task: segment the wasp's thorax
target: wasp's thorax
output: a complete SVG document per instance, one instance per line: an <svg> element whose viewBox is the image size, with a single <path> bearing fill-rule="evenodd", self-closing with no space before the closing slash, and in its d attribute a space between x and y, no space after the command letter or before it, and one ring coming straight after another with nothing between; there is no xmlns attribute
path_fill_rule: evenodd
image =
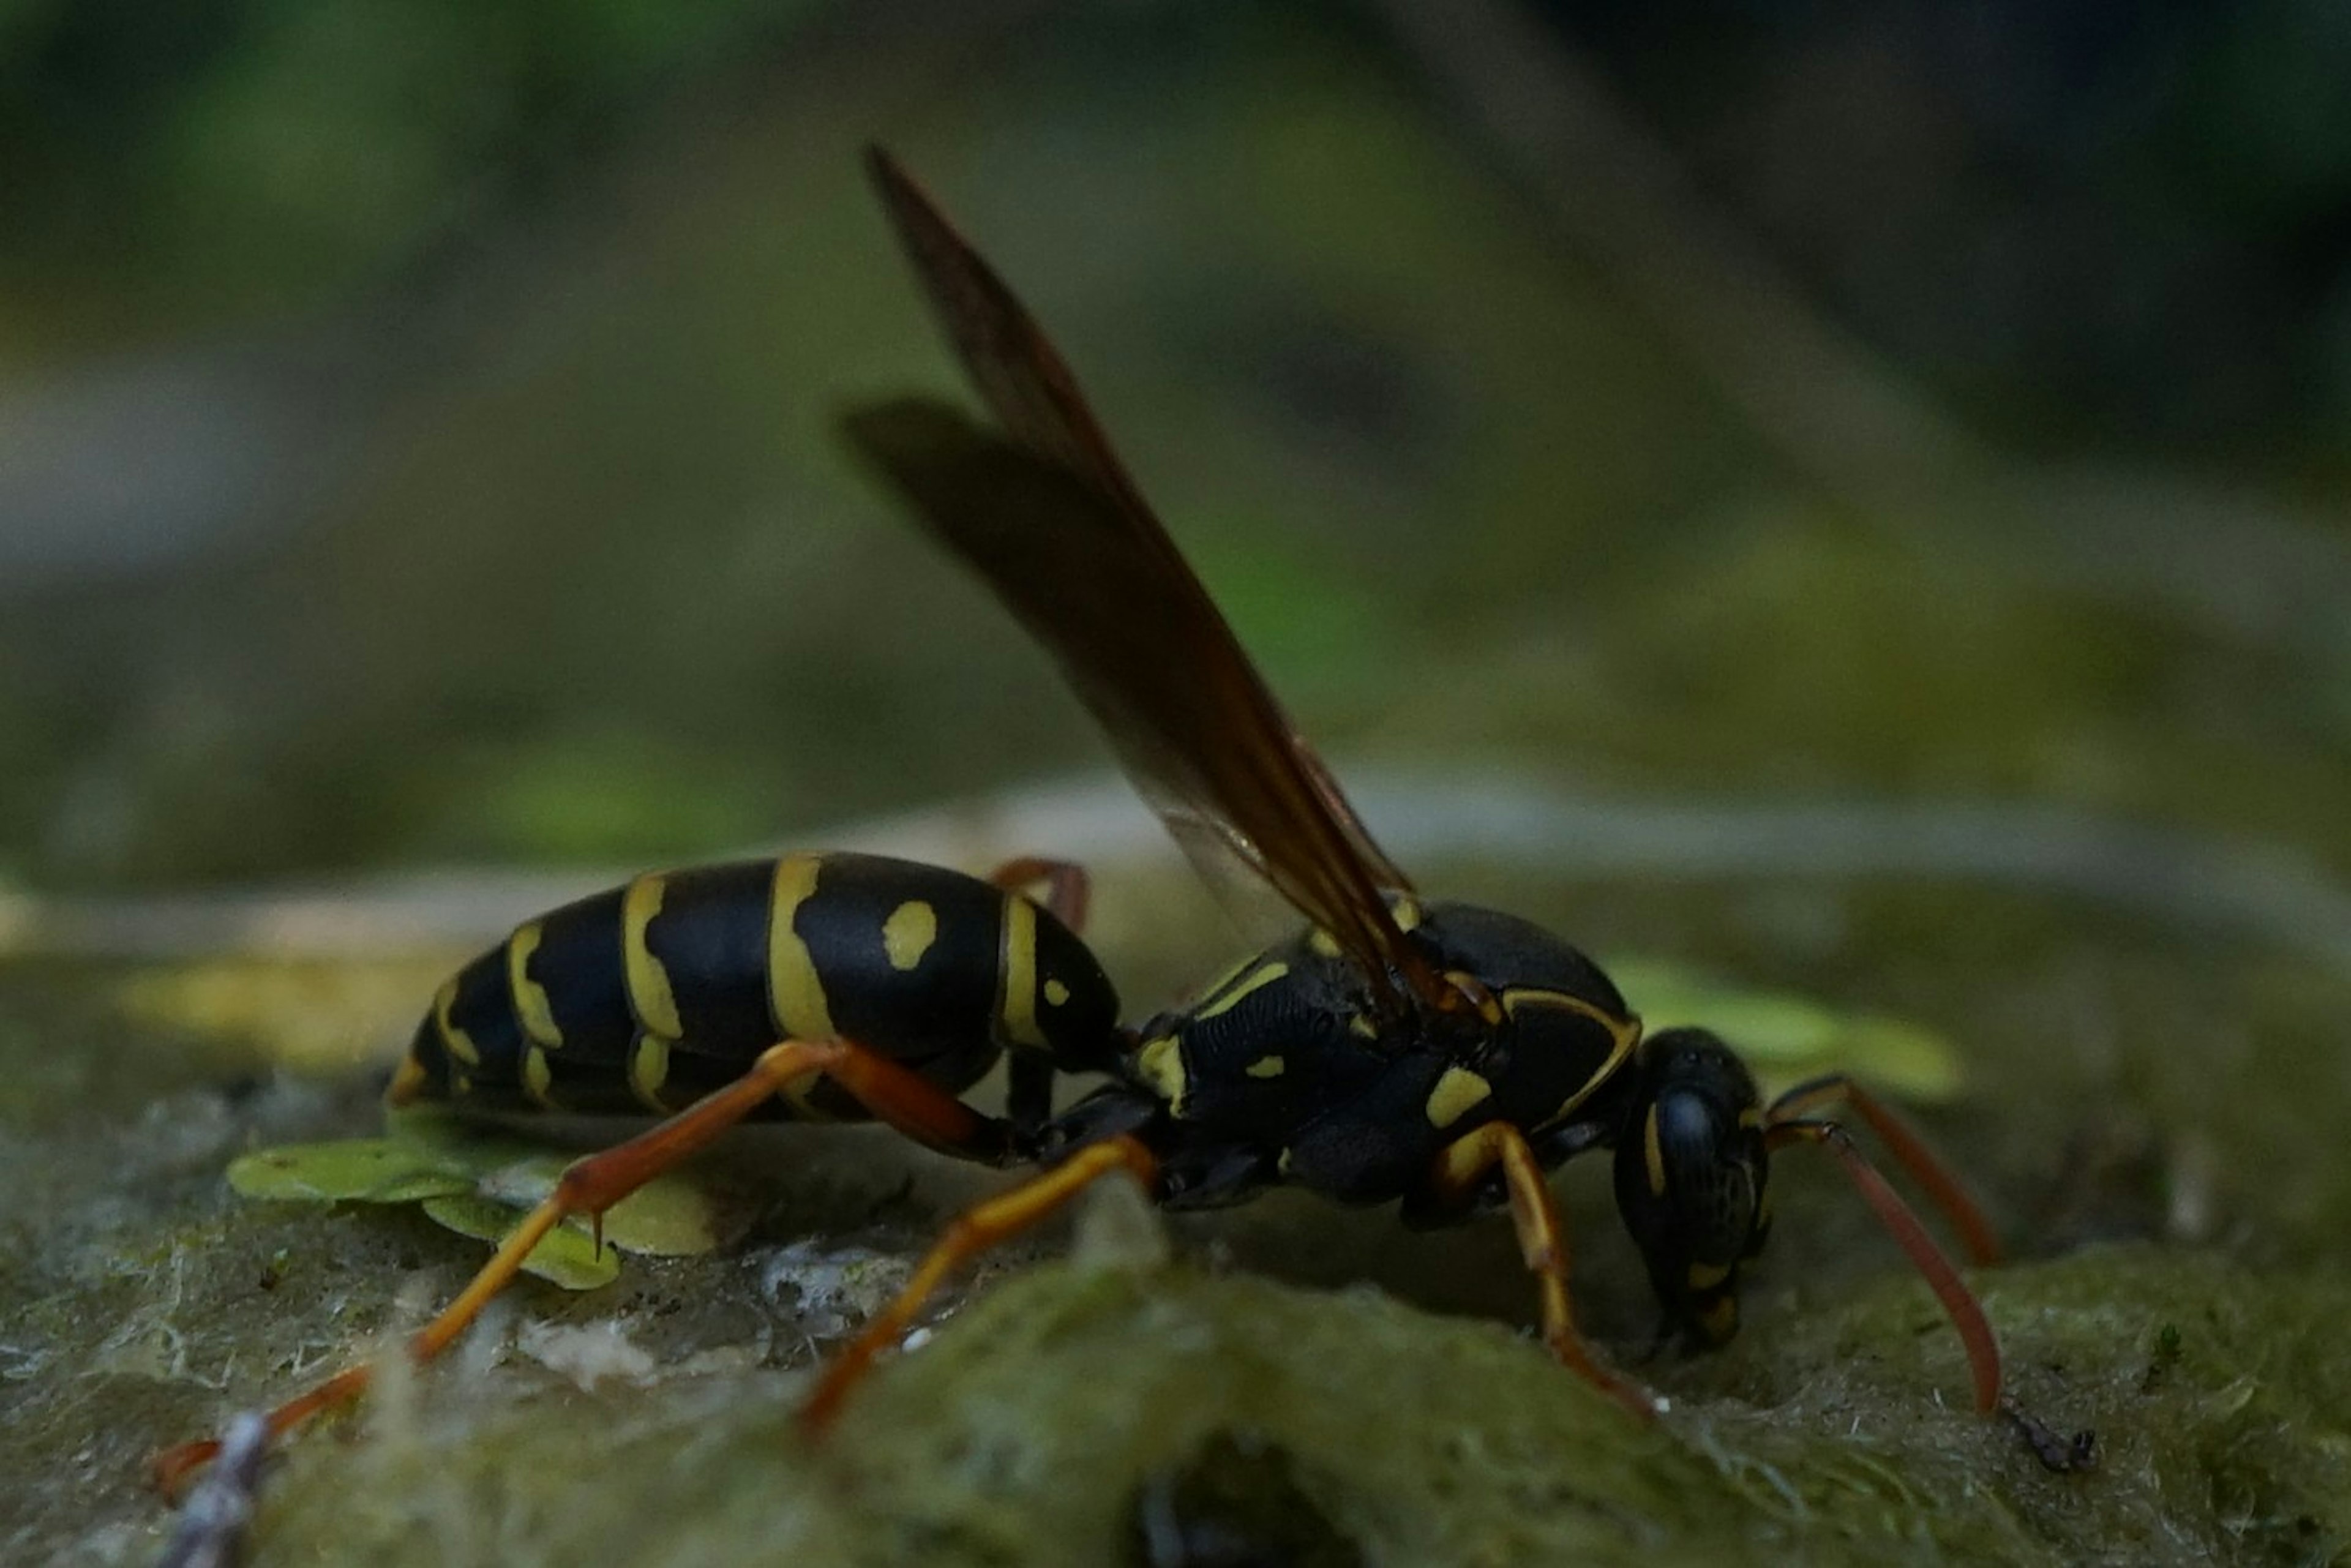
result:
<svg viewBox="0 0 2351 1568"><path fill-rule="evenodd" d="M1681 1330L1712 1344L1726 1342L1738 1329L1740 1270L1760 1252L1769 1229L1768 1170L1761 1097L1749 1070L1721 1040L1702 1029L1673 1029L1651 1036L1640 1046L1634 1068L1637 1084L1615 1153L1614 1181L1620 1211L1646 1261L1669 1330Z"/></svg>

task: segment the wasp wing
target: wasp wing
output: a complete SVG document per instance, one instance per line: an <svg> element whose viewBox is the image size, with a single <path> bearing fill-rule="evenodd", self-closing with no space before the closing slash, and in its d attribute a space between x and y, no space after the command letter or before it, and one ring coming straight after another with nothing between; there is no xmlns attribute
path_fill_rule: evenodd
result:
<svg viewBox="0 0 2351 1568"><path fill-rule="evenodd" d="M887 211L947 333L1003 434L987 431L935 400L906 399L852 413L846 425L851 441L907 496L930 531L974 569L1057 661L1180 842L1196 838L1204 826L1239 854L1298 909L1332 934L1384 998L1449 1009L1458 999L1397 927L1380 892L1409 885L1372 840L1329 773L1298 737L1214 604L1124 470L1060 355L1022 305L897 164L877 148L870 162Z"/></svg>

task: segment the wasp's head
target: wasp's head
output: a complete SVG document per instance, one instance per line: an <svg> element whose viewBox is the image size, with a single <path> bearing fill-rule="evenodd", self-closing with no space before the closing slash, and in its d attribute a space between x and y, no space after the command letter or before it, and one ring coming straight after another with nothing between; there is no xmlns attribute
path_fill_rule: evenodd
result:
<svg viewBox="0 0 2351 1568"><path fill-rule="evenodd" d="M1760 1252L1768 1232L1767 1164L1761 1096L1748 1069L1721 1040L1705 1030L1676 1029L1662 1031L1643 1042L1635 1065L1639 1082L1615 1152L1614 1178L1620 1211L1645 1260L1670 1330L1681 1330L1710 1344L1726 1342L1738 1329L1740 1270Z"/></svg>

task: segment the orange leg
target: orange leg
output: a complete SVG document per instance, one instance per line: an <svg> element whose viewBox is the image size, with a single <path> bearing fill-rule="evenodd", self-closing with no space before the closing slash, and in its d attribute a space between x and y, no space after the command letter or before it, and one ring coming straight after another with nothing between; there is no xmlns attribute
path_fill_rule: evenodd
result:
<svg viewBox="0 0 2351 1568"><path fill-rule="evenodd" d="M1991 1415L2000 1404L2001 1372L1999 1345L1980 1304L1959 1275L1958 1270L1901 1197L1868 1161L1844 1129L1833 1122L1777 1120L1766 1133L1766 1149L1776 1150L1794 1142L1821 1145L1837 1155L1855 1186L1929 1284L1959 1334L1971 1364L1976 1404L1980 1414Z"/></svg>
<svg viewBox="0 0 2351 1568"><path fill-rule="evenodd" d="M950 1274L974 1257L1015 1236L1059 1210L1094 1182L1116 1171L1128 1171L1149 1193L1156 1190L1157 1159L1133 1136L1122 1135L1082 1148L1060 1166L1012 1189L972 1207L948 1227L896 1298L868 1322L856 1340L836 1354L799 1415L805 1430L820 1433L837 1416L844 1399L879 1355L897 1343L923 1306Z"/></svg>
<svg viewBox="0 0 2351 1568"><path fill-rule="evenodd" d="M1992 1228L1955 1173L1934 1154L1916 1130L1891 1108L1842 1073L1815 1079L1792 1088L1773 1102L1767 1114L1767 1124L1776 1126L1811 1118L1819 1111L1839 1104L1848 1105L1867 1124L1885 1146L1943 1213L1959 1236L1973 1264L1986 1267L2001 1261L2001 1249Z"/></svg>
<svg viewBox="0 0 2351 1568"><path fill-rule="evenodd" d="M1073 933L1082 934L1090 896L1090 877L1082 866L1074 862L1027 855L1008 862L992 872L987 881L1007 891L1026 892L1043 887L1043 906Z"/></svg>
<svg viewBox="0 0 2351 1568"><path fill-rule="evenodd" d="M705 1146L787 1086L816 1071L831 1075L889 1125L931 1147L977 1160L1000 1160L1011 1145L1005 1124L971 1110L919 1075L884 1057L846 1042L788 1041L768 1049L743 1076L636 1137L571 1164L559 1178L554 1192L528 1214L456 1299L411 1340L409 1354L421 1363L444 1350L516 1276L533 1248L563 1219L582 1213L594 1217ZM269 1413L266 1426L273 1440L316 1414L356 1401L371 1381L372 1368L364 1363L345 1369ZM154 1479L167 1494L221 1449L218 1440L207 1439L169 1449L153 1461Z"/></svg>
<svg viewBox="0 0 2351 1568"><path fill-rule="evenodd" d="M1647 1391L1603 1364L1575 1324L1570 1291L1571 1261L1562 1220L1541 1165L1521 1130L1507 1123L1491 1121L1478 1127L1441 1151L1430 1175L1431 1186L1440 1202L1465 1206L1480 1180L1498 1164L1501 1166L1524 1260L1540 1283L1543 1340L1554 1357L1643 1419L1654 1419L1658 1406Z"/></svg>

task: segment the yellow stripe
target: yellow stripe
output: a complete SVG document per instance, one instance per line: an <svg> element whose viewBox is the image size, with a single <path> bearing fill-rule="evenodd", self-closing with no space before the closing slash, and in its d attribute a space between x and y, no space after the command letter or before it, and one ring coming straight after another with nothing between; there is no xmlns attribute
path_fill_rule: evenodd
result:
<svg viewBox="0 0 2351 1568"><path fill-rule="evenodd" d="M1230 965L1193 994L1201 1005L1217 996L1253 967L1259 959L1261 954L1251 954Z"/></svg>
<svg viewBox="0 0 2351 1568"><path fill-rule="evenodd" d="M768 950L768 982L770 1016L780 1038L823 1042L837 1038L824 988L810 950L793 927L798 911L816 893L821 862L818 855L794 855L778 861L771 891Z"/></svg>
<svg viewBox="0 0 2351 1568"><path fill-rule="evenodd" d="M396 1107L411 1103L422 1096L430 1082L430 1074L413 1053L402 1058L386 1092L385 1103Z"/></svg>
<svg viewBox="0 0 2351 1568"><path fill-rule="evenodd" d="M507 946L507 977L513 1003L527 1037L537 1044L550 1049L559 1048L563 1041L545 988L528 977L528 962L540 946L543 933L540 925L535 921L519 927L509 938Z"/></svg>
<svg viewBox="0 0 2351 1568"><path fill-rule="evenodd" d="M641 1033L632 1050L628 1065L628 1083L638 1101L657 1114L669 1114L674 1108L662 1098L660 1092L668 1072L671 1041L663 1036Z"/></svg>
<svg viewBox="0 0 2351 1568"><path fill-rule="evenodd" d="M1644 1128L1644 1153L1648 1184L1653 1196L1661 1198L1667 1194L1667 1179L1661 1145L1658 1107L1653 1103L1648 1110Z"/></svg>
<svg viewBox="0 0 2351 1568"><path fill-rule="evenodd" d="M1701 1293L1710 1291L1724 1282L1731 1273L1731 1265L1716 1265L1694 1261L1687 1267L1687 1282L1691 1291Z"/></svg>
<svg viewBox="0 0 2351 1568"><path fill-rule="evenodd" d="M1425 1107L1426 1118L1434 1128L1441 1130L1451 1126L1476 1106L1492 1095L1492 1084L1480 1075L1458 1066L1448 1066L1430 1093Z"/></svg>
<svg viewBox="0 0 2351 1568"><path fill-rule="evenodd" d="M1035 910L1026 898L1008 893L1004 899L1001 967L1003 988L999 1015L1006 1040L1042 1050L1049 1044L1037 1024L1037 996Z"/></svg>
<svg viewBox="0 0 2351 1568"><path fill-rule="evenodd" d="M1506 1013L1513 1018L1523 1006L1554 1008L1575 1012L1597 1021L1609 1033L1612 1043L1610 1053L1598 1069L1549 1116L1531 1131L1540 1132L1561 1124L1604 1082L1613 1078L1637 1046L1641 1033L1641 1019L1615 1016L1595 1004L1569 993L1530 988L1506 989L1499 998Z"/></svg>
<svg viewBox="0 0 2351 1568"><path fill-rule="evenodd" d="M1286 976L1290 970L1286 963L1275 961L1264 965L1233 984L1229 988L1194 1014L1196 1020L1212 1019L1228 1011L1251 993Z"/></svg>
<svg viewBox="0 0 2351 1568"><path fill-rule="evenodd" d="M545 1050L535 1045L528 1051L524 1058L522 1072L522 1085L528 1097L542 1109L552 1111L560 1109L551 1096L551 1069Z"/></svg>
<svg viewBox="0 0 2351 1568"><path fill-rule="evenodd" d="M454 1060L469 1068L478 1069L481 1064L480 1053L468 1034L453 1021L452 1011L457 994L458 979L453 977L441 987L434 998L434 1018L445 1051Z"/></svg>
<svg viewBox="0 0 2351 1568"><path fill-rule="evenodd" d="M624 892L622 906L624 977L630 1005L639 1023L648 1031L676 1038L684 1031L667 972L647 946L647 927L662 908L666 881L661 874L646 874L632 881Z"/></svg>

